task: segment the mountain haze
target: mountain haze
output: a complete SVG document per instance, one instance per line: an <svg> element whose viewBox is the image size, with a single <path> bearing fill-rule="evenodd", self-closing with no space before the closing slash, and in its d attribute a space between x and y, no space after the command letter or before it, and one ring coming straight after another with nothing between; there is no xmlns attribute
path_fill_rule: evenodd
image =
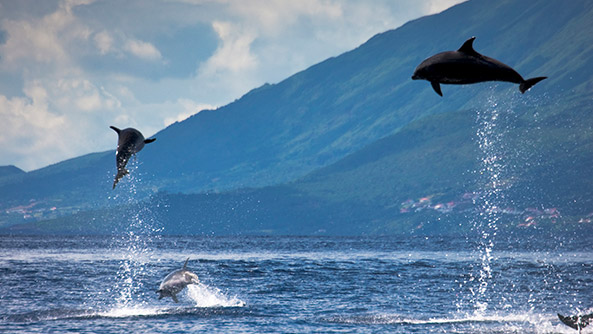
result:
<svg viewBox="0 0 593 334"><path fill-rule="evenodd" d="M140 152L133 172L137 196L168 204L168 210L154 209L154 214L168 224L187 224L171 226L170 232L200 233L200 227L190 222L201 220L205 230L289 233L322 231L357 233L399 231L418 224L418 219L400 215L400 202L433 193L452 201L465 192L480 191L488 181L474 175L480 171L479 113L493 109L487 100L505 106L511 115L506 118L504 153L513 166L504 171L516 182L508 191L514 205L562 206L576 216L589 209L589 200L579 201L578 209L568 204L578 190L583 199L588 194L590 153L590 108L593 95L593 75L590 69L593 51L593 3L586 1L510 0L500 1L471 0L438 14L414 20L397 29L379 34L354 50L319 63L276 84L265 84L230 104L215 110L205 110L154 135L158 140ZM86 211L120 203L111 199L129 192L131 178L125 178L114 192L110 188L115 170L115 153L111 151L91 154L27 173L0 178L0 201L7 207L21 205L35 199L52 206L69 205ZM466 86L442 85L444 97L438 96L426 81L411 81L412 70L425 58L440 51L457 49L470 36L477 36L473 47L481 53L500 60L516 69L524 77L549 76L522 96L516 84L489 83ZM251 203L243 214L226 214L232 203ZM81 212L75 219L80 223L90 215ZM540 182L542 178L553 184Z"/></svg>

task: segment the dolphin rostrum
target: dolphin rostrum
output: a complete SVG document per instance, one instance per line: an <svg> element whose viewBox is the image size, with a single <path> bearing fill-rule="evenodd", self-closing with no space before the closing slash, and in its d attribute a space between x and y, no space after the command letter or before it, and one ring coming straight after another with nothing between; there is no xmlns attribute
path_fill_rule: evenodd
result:
<svg viewBox="0 0 593 334"><path fill-rule="evenodd" d="M175 271L166 276L156 292L160 294L159 296L159 300L165 297L171 297L176 303L179 302L176 295L184 289L187 285L192 284L199 284L198 276L194 273L186 269L189 258L185 262L183 268Z"/></svg>
<svg viewBox="0 0 593 334"><path fill-rule="evenodd" d="M149 139L145 139L141 132L133 128L128 128L121 130L113 126L109 127L118 133L118 144L116 154L117 175L115 177L113 185L113 189L122 177L129 173L127 169L125 168L131 156L142 150L143 146L156 140L155 138Z"/></svg>
<svg viewBox="0 0 593 334"><path fill-rule="evenodd" d="M436 93L442 96L440 84L469 84L488 81L505 81L519 84L519 90L523 93L529 89L534 85L547 77L537 77L525 80L522 76L513 69L499 61L476 52L473 48L473 42L476 37L471 37L456 51L450 51L442 52L432 56L421 62L415 70L412 79L417 80L421 79L429 81Z"/></svg>
<svg viewBox="0 0 593 334"><path fill-rule="evenodd" d="M593 314L582 315L566 316L565 316L558 314L559 319L566 325L576 330L578 330L578 333L580 334L582 329L589 325L591 320L593 319Z"/></svg>

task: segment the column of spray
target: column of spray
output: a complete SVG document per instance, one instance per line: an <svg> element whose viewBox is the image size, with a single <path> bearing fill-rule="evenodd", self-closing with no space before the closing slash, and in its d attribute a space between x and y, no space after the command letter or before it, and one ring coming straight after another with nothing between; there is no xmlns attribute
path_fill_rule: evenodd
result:
<svg viewBox="0 0 593 334"><path fill-rule="evenodd" d="M504 130L500 128L499 119L501 108L491 96L488 101L487 107L483 110L478 110L477 117L478 128L476 134L480 150L480 163L479 178L483 186L478 197L473 201L478 211L478 218L473 220L474 229L478 232L479 242L480 270L477 278L479 286L474 293L474 311L482 315L488 307L489 299L489 284L493 289L492 270L494 242L497 233L500 216L499 206L504 198L502 176L505 170L505 164L503 160L503 149Z"/></svg>
<svg viewBox="0 0 593 334"><path fill-rule="evenodd" d="M120 218L126 219L120 240L123 253L119 269L117 275L119 281L116 285L118 293L116 300L117 305L122 306L131 306L137 303L139 297L144 289L143 278L148 275L146 264L152 250L151 244L154 238L159 238L154 234L160 230L154 226L149 208L139 205L137 198L137 184L141 181L137 175L137 165L135 162L128 166L131 170L130 174L125 177L129 177L129 181L119 185L125 192L119 200L121 202L127 202L130 208L138 208L132 215Z"/></svg>

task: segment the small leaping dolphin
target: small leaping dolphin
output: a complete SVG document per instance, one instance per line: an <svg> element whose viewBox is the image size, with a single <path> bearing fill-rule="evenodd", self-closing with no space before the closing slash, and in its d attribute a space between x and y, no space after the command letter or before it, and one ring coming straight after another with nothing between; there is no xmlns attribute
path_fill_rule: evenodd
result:
<svg viewBox="0 0 593 334"><path fill-rule="evenodd" d="M183 268L175 271L166 276L156 292L160 294L159 296L159 300L165 297L171 297L176 303L179 302L176 295L184 289L187 285L192 284L199 284L198 276L194 273L186 269L189 258L185 262Z"/></svg>
<svg viewBox="0 0 593 334"><path fill-rule="evenodd" d="M429 81L437 94L443 95L439 84L469 84L488 81L505 81L519 84L519 90L523 93L528 90L534 85L547 77L537 77L525 80L520 74L510 67L497 60L480 54L473 49L473 42L476 37L471 37L456 51L448 51L439 53L424 60L415 70L412 79L417 80L421 79Z"/></svg>
<svg viewBox="0 0 593 334"><path fill-rule="evenodd" d="M578 333L580 334L582 329L589 325L591 320L593 320L593 314L583 315L565 316L558 314L559 319L566 325L576 330L578 330Z"/></svg>
<svg viewBox="0 0 593 334"><path fill-rule="evenodd" d="M127 169L125 168L131 156L142 150L143 146L156 140L155 138L149 139L145 139L141 132L133 128L128 128L121 130L113 126L109 127L118 133L118 144L116 154L116 160L117 174L115 177L113 185L113 190L122 177L129 173Z"/></svg>

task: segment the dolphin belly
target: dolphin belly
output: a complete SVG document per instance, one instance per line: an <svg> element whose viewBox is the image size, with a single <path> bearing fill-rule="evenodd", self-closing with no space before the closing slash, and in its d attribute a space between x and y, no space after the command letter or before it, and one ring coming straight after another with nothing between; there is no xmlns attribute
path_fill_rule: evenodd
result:
<svg viewBox="0 0 593 334"><path fill-rule="evenodd" d="M523 78L515 71L508 67L503 67L484 62L478 62L469 61L465 62L450 62L435 64L430 67L435 81L445 84L471 84L490 81L503 81L515 83L519 83L523 82Z"/></svg>

